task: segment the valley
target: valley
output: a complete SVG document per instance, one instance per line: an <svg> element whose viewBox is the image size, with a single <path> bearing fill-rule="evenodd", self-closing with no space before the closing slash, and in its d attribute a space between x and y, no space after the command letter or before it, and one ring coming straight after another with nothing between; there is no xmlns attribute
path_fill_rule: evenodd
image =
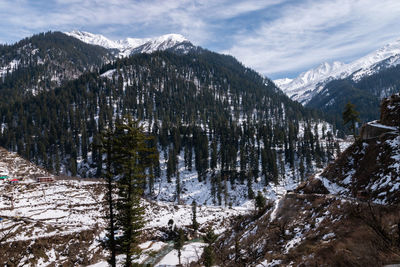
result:
<svg viewBox="0 0 400 267"><path fill-rule="evenodd" d="M398 42L392 43L351 63L325 63L292 79L272 80L245 66L232 56L217 53L195 45L180 34L170 34L149 38L127 38L115 41L99 34L76 30L69 32L57 31L37 34L10 45L0 45L0 215L0 264L10 266L109 266L114 244L116 265L189 266L381 266L400 262L400 216L399 211L400 161L399 139L400 97L398 93ZM342 122L343 105L348 101L355 102L362 122L371 121L361 127L360 136L349 136Z"/></svg>

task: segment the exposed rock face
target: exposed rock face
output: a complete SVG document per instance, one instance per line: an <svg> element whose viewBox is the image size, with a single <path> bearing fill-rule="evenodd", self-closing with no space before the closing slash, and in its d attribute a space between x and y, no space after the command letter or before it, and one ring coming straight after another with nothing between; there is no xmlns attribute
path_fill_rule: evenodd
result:
<svg viewBox="0 0 400 267"><path fill-rule="evenodd" d="M384 99L381 104L381 114L379 122L377 121L369 122L363 125L360 132L360 136L362 140L366 140L379 137L381 135L388 132L397 131L400 126L400 95L396 95Z"/></svg>
<svg viewBox="0 0 400 267"><path fill-rule="evenodd" d="M329 192L323 184L321 180L312 178L309 181L305 182L298 186L294 192L298 193L309 194L314 194L312 193L321 194L328 194Z"/></svg>
<svg viewBox="0 0 400 267"><path fill-rule="evenodd" d="M397 128L393 126L389 126L383 125L374 121L373 122L369 122L364 124L361 129L360 134L360 136L362 140L366 140L376 138L382 135L383 134L397 130Z"/></svg>
<svg viewBox="0 0 400 267"><path fill-rule="evenodd" d="M400 94L395 94L390 97L383 100L381 104L381 110L380 123L385 125L392 126L400 127Z"/></svg>
<svg viewBox="0 0 400 267"><path fill-rule="evenodd" d="M396 126L400 119L400 95L395 95L382 101L382 112L380 121L375 121L364 124L361 133L361 139L358 140L345 151L340 156L337 160L328 166L321 175L320 178L325 182L334 184L339 191L339 194L350 197L359 197L361 193L370 201L385 204L400 204L400 137L398 129Z"/></svg>

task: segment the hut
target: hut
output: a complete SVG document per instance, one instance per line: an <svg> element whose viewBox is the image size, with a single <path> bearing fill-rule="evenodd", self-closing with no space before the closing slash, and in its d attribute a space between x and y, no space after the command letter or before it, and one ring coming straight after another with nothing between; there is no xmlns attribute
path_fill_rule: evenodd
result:
<svg viewBox="0 0 400 267"><path fill-rule="evenodd" d="M48 176L46 177L37 177L36 180L37 182L42 183L40 182L45 183L53 182L55 181L53 177Z"/></svg>

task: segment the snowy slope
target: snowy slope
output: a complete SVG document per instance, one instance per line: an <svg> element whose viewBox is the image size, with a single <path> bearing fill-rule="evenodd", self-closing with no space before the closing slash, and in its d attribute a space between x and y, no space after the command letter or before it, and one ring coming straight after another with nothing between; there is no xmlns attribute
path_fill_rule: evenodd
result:
<svg viewBox="0 0 400 267"><path fill-rule="evenodd" d="M155 51L162 50L166 50L170 48L174 47L180 44L186 44L192 46L189 41L183 36L179 34L168 34L153 38L127 38L123 40L119 40L115 41L111 40L100 34L95 34L87 32L74 30L74 31L64 33L68 35L76 38L86 43L96 45L102 46L108 49L116 49L120 52L117 54L121 57L125 57L137 53L151 53Z"/></svg>
<svg viewBox="0 0 400 267"><path fill-rule="evenodd" d="M300 74L299 76L293 79L279 79L274 81L289 97L303 104L307 104L311 99L315 95L322 90L324 85L328 82L335 79L343 79L349 77L355 81L359 80L363 77L371 75L379 71L380 69L392 67L400 64L400 39L390 43L379 49L368 54L367 55L347 64L341 62L323 63L316 67Z"/></svg>
<svg viewBox="0 0 400 267"><path fill-rule="evenodd" d="M17 70L20 60L14 59L7 64L8 65L0 66L0 78L7 75L7 74L13 72L16 68Z"/></svg>
<svg viewBox="0 0 400 267"><path fill-rule="evenodd" d="M96 45L102 46L109 49L121 49L125 46L117 41L113 41L100 34L93 34L88 32L73 30L75 31L67 32L63 32L66 34L73 37L78 39L86 43Z"/></svg>

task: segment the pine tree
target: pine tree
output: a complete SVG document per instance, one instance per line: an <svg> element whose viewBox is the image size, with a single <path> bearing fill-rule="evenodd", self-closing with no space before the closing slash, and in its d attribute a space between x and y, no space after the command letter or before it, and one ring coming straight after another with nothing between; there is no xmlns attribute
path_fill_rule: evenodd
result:
<svg viewBox="0 0 400 267"><path fill-rule="evenodd" d="M197 230L199 226L197 220L197 204L195 200L192 203L192 226L195 231Z"/></svg>
<svg viewBox="0 0 400 267"><path fill-rule="evenodd" d="M207 247L204 248L204 262L203 262L206 267L210 267L214 264L215 260L215 255L213 249L213 245L218 237L213 231L210 227L207 232L205 238L204 236L204 241L208 244Z"/></svg>
<svg viewBox="0 0 400 267"><path fill-rule="evenodd" d="M206 246L204 249L204 266L209 267L213 266L215 261L215 257L214 255L213 248L210 246Z"/></svg>
<svg viewBox="0 0 400 267"><path fill-rule="evenodd" d="M259 212L264 209L264 208L266 204L266 200L264 196L262 195L261 191L258 191L257 195L255 199L255 205Z"/></svg>
<svg viewBox="0 0 400 267"><path fill-rule="evenodd" d="M115 229L115 216L114 212L115 206L115 201L113 197L114 191L115 191L114 187L114 176L112 172L113 162L114 159L113 154L113 139L112 141L113 134L111 130L109 130L102 135L101 142L102 149L101 152L105 153L106 157L106 168L104 174L107 184L107 201L108 207L107 211L108 219L108 229L107 227L108 233L107 235L108 239L108 246L111 252L110 258L108 261L111 266L116 266L116 252Z"/></svg>
<svg viewBox="0 0 400 267"><path fill-rule="evenodd" d="M177 203L179 204L181 203L180 199L181 191L181 187L180 176L179 171L177 171L176 176L176 195Z"/></svg>
<svg viewBox="0 0 400 267"><path fill-rule="evenodd" d="M182 229L183 228L179 228L177 232L177 236L174 243L174 247L178 252L178 256L179 266L181 266L181 250L183 247L185 239L184 232Z"/></svg>
<svg viewBox="0 0 400 267"><path fill-rule="evenodd" d="M252 177L248 177L247 180L247 190L248 199L254 199L254 192L252 188Z"/></svg>
<svg viewBox="0 0 400 267"><path fill-rule="evenodd" d="M128 117L126 124L117 124L115 130L113 143L114 149L114 159L116 166L116 174L121 176L118 182L118 193L119 197L117 202L116 227L122 231L122 236L120 239L120 245L122 250L126 256L125 266L131 266L131 256L140 251L138 245L139 239L144 222L143 218L144 210L140 203L140 199L143 193L143 186L146 175L146 169L152 167L152 162L158 159L155 148L150 148L148 143L151 138L144 134L143 128L139 127L137 122Z"/></svg>
<svg viewBox="0 0 400 267"><path fill-rule="evenodd" d="M344 124L345 125L349 123L351 123L349 128L353 131L353 135L355 139L356 137L356 123L360 121L359 118L359 111L358 113L355 109L355 105L349 102L346 105L342 115Z"/></svg>
<svg viewBox="0 0 400 267"><path fill-rule="evenodd" d="M299 169L301 181L305 180L304 179L305 170L303 157L301 156L300 158Z"/></svg>

